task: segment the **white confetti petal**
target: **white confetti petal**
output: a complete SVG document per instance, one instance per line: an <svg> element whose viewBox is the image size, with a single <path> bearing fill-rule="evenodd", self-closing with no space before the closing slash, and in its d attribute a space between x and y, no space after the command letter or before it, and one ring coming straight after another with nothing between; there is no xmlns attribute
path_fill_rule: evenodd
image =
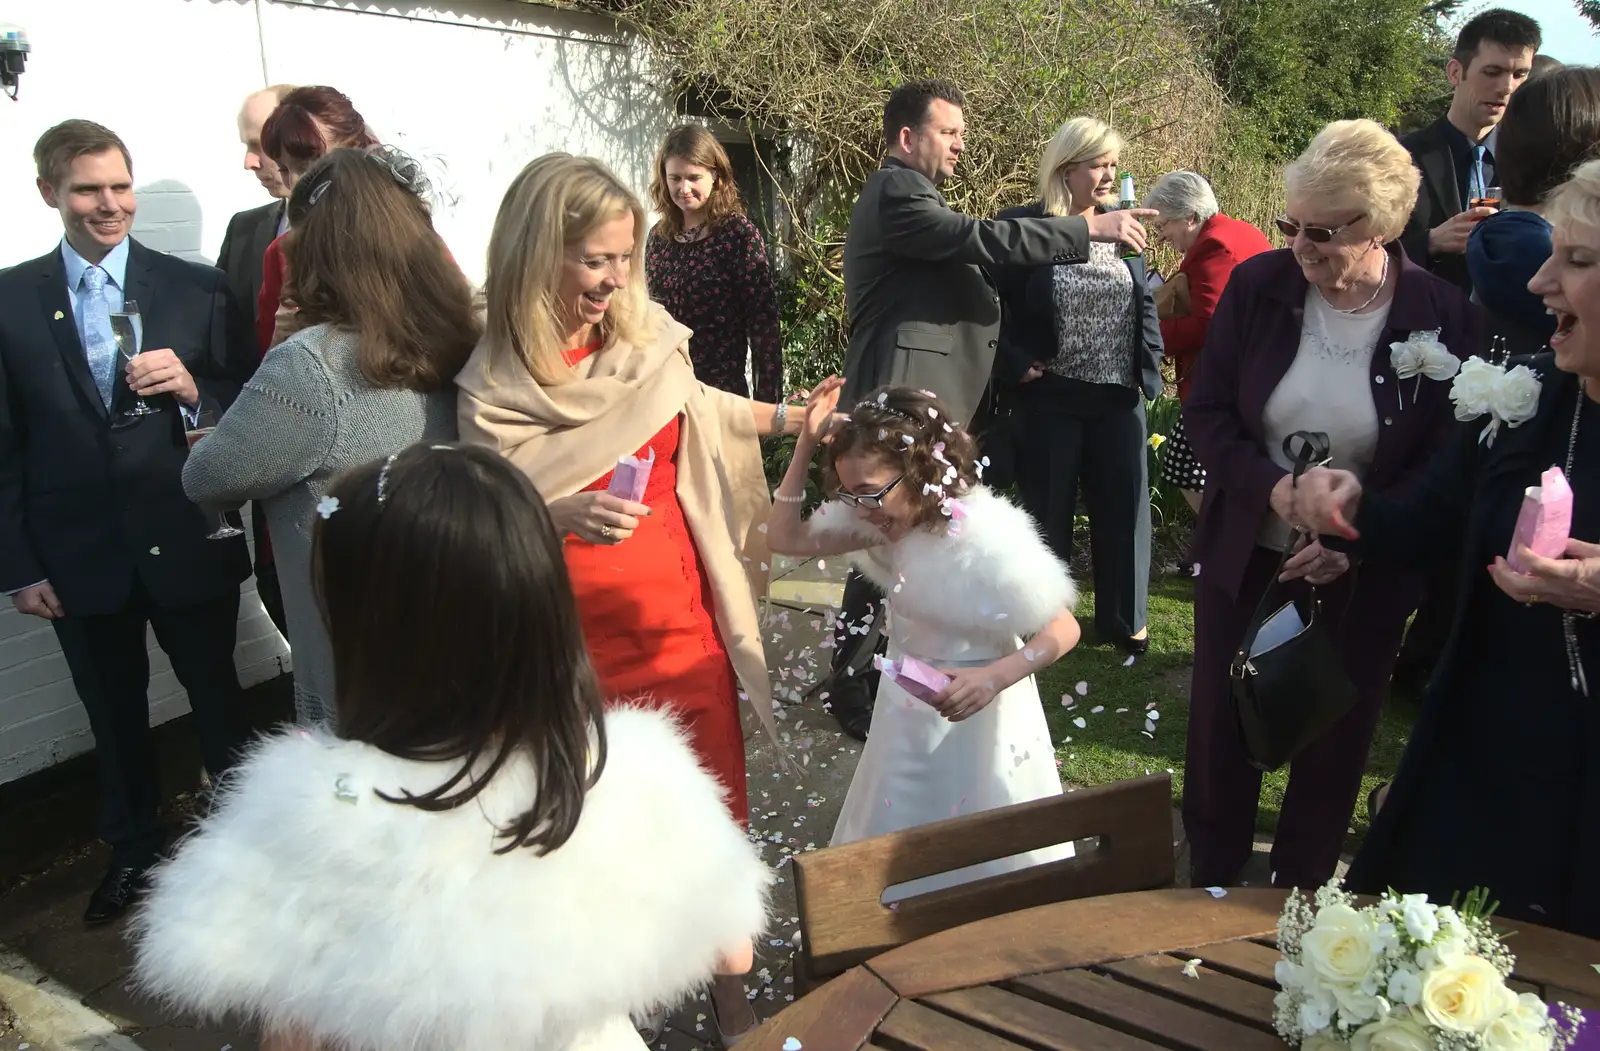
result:
<svg viewBox="0 0 1600 1051"><path fill-rule="evenodd" d="M1134 665L1136 660L1135 656L1131 655L1123 662L1123 667L1130 667Z"/></svg>
<svg viewBox="0 0 1600 1051"><path fill-rule="evenodd" d="M1085 729L1087 725L1086 720L1082 717L1078 717L1073 720L1073 724L1080 729Z"/></svg>
<svg viewBox="0 0 1600 1051"><path fill-rule="evenodd" d="M1227 891L1223 888L1219 886L1211 886L1204 889L1215 899L1220 899L1227 896Z"/></svg>
<svg viewBox="0 0 1600 1051"><path fill-rule="evenodd" d="M1160 713L1156 710L1151 710L1147 712L1147 719L1159 721L1160 717Z"/></svg>
<svg viewBox="0 0 1600 1051"><path fill-rule="evenodd" d="M1080 680L1075 687L1075 691L1079 697L1086 696L1089 690L1089 683Z"/></svg>
<svg viewBox="0 0 1600 1051"><path fill-rule="evenodd" d="M1102 705L1097 705L1091 709L1091 714L1098 714L1102 713L1106 708Z"/></svg>
<svg viewBox="0 0 1600 1051"><path fill-rule="evenodd" d="M782 1051L802 1051L802 1042L796 1038L791 1036L786 1038L782 1046Z"/></svg>
<svg viewBox="0 0 1600 1051"><path fill-rule="evenodd" d="M1199 976L1198 969L1202 962L1200 959L1190 959L1183 967L1183 973L1185 977L1198 980Z"/></svg>
<svg viewBox="0 0 1600 1051"><path fill-rule="evenodd" d="M1154 722L1147 719L1144 724L1144 730L1152 735L1156 727Z"/></svg>

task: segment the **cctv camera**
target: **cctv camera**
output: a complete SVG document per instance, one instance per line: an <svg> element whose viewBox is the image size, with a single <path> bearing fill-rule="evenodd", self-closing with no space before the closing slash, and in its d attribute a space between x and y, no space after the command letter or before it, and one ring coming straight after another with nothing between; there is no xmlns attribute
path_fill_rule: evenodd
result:
<svg viewBox="0 0 1600 1051"><path fill-rule="evenodd" d="M0 24L0 90L13 99L17 99L19 79L25 68L26 58L30 48L25 32L19 27L11 24Z"/></svg>

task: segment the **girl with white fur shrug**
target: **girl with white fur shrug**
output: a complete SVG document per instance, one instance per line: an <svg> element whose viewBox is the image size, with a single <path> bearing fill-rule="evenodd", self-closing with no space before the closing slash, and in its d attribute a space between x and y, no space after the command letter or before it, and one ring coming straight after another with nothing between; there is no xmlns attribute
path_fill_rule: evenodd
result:
<svg viewBox="0 0 1600 1051"><path fill-rule="evenodd" d="M719 973L742 973L764 921L770 873L727 813L718 783L698 765L678 725L659 711L602 708L598 684L585 653L557 534L527 478L491 451L449 446L418 446L340 478L318 509L313 571L335 656L339 733L297 729L262 741L221 787L210 814L158 872L135 925L136 979L147 992L205 1019L234 1014L264 1027L264 1048L343 1051L642 1051L630 1016L683 998Z"/></svg>
<svg viewBox="0 0 1600 1051"><path fill-rule="evenodd" d="M889 662L911 659L940 671L950 681L921 699L886 669L879 682L870 732L832 840L835 845L967 813L1059 794L1062 789L1034 675L1076 645L1080 632L1070 610L1076 596L1072 581L1025 512L979 484L973 442L931 394L899 387L877 391L830 424L839 386L829 381L813 392L806 423L768 525L771 550L794 555L849 554L854 566L888 595ZM903 897L1071 855L1070 844L899 885L891 896ZM822 446L826 486L835 496L806 521L800 515L806 473L817 449Z"/></svg>

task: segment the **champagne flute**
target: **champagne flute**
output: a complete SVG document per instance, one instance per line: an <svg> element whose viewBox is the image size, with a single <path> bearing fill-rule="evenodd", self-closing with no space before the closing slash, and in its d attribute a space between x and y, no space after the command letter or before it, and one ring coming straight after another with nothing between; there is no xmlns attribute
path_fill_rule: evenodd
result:
<svg viewBox="0 0 1600 1051"><path fill-rule="evenodd" d="M122 310L110 313L112 332L117 349L125 363L131 363L133 358L139 354L142 337L142 323L137 302L125 299ZM125 416L136 418L153 414L158 411L150 407L143 398L136 396L136 403L124 412Z"/></svg>
<svg viewBox="0 0 1600 1051"><path fill-rule="evenodd" d="M217 420L215 412L211 410L203 410L197 414L195 423L186 427L185 435L188 446L191 450L207 435L215 429ZM202 511L216 514L218 521L216 529L207 535L207 539L214 540L229 539L243 535L244 531L228 522L225 511L218 507L201 504Z"/></svg>

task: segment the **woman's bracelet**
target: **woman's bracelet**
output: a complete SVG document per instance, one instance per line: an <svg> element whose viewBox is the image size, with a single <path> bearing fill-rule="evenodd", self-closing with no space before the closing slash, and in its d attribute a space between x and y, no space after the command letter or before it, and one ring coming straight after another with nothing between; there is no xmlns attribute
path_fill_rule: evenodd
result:
<svg viewBox="0 0 1600 1051"><path fill-rule="evenodd" d="M774 433L778 435L785 435L788 413L788 403L780 399L776 404L774 416Z"/></svg>
<svg viewBox="0 0 1600 1051"><path fill-rule="evenodd" d="M778 491L774 491L773 498L776 502L791 504L801 504L805 502L806 497L803 493L798 496L790 496Z"/></svg>

